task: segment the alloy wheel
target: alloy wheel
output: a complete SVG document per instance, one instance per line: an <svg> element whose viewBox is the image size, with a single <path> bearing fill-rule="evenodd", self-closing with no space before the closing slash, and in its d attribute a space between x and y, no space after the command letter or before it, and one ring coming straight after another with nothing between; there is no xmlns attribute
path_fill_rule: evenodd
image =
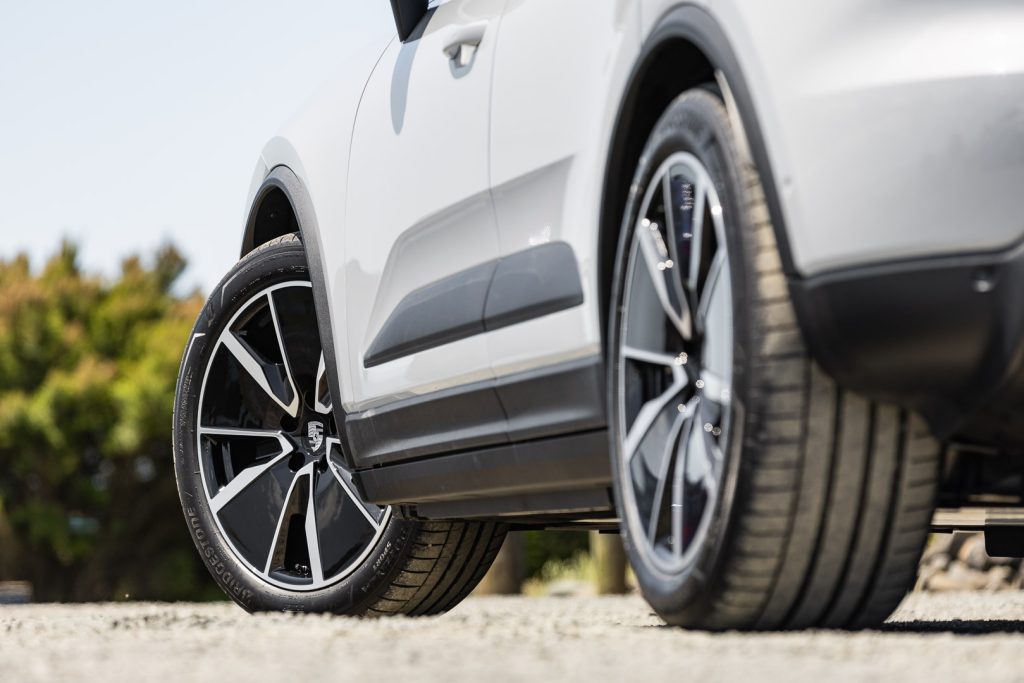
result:
<svg viewBox="0 0 1024 683"><path fill-rule="evenodd" d="M200 394L197 439L200 472L207 501L219 530L234 554L253 574L269 584L289 590L312 591L332 585L350 573L368 556L386 528L392 510L362 502L342 456L341 441L335 421L310 282L292 281L268 287L248 299L230 320L211 351Z"/></svg>
<svg viewBox="0 0 1024 683"><path fill-rule="evenodd" d="M668 577L688 571L704 541L722 491L731 418L733 337L732 314L732 286L721 203L708 171L694 155L682 152L671 155L655 172L643 198L628 253L616 357L618 426L621 440L617 461L625 525L640 557L651 570Z"/></svg>

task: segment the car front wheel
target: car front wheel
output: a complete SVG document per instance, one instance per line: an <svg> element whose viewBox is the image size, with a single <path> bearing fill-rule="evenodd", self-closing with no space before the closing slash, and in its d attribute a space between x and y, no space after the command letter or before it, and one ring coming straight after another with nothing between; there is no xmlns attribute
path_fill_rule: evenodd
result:
<svg viewBox="0 0 1024 683"><path fill-rule="evenodd" d="M643 594L669 624L708 629L858 628L880 625L912 585L934 507L939 448L917 416L892 406L871 402L838 386L810 359L796 321L758 174L737 152L737 137L722 102L710 88L684 92L668 107L652 132L636 169L619 245L610 319L609 405L616 498L625 544Z"/></svg>
<svg viewBox="0 0 1024 683"><path fill-rule="evenodd" d="M506 534L504 525L480 522L425 522L399 519L391 509L363 502L343 453L340 425L336 423L304 249L297 235L288 235L264 244L239 262L212 293L195 326L181 366L175 403L174 452L177 482L183 510L196 547L216 582L239 604L250 611L275 610L353 614L433 614L446 611L470 593L494 559Z"/></svg>

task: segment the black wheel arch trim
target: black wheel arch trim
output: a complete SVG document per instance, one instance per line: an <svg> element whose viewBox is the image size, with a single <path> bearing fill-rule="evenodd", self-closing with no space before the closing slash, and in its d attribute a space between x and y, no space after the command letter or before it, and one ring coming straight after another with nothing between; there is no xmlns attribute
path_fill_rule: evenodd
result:
<svg viewBox="0 0 1024 683"><path fill-rule="evenodd" d="M692 4L683 4L668 10L658 22L645 43L640 63L651 57L667 40L682 39L691 43L707 57L713 68L722 73L730 91L731 97L743 126L743 134L760 178L773 227L784 273L791 277L798 274L792 257L784 215L770 157L761 128L758 110L737 56L722 26L706 9Z"/></svg>
<svg viewBox="0 0 1024 683"><path fill-rule="evenodd" d="M243 257L264 242L291 232L297 232L305 250L316 310L320 335L331 394L335 398L332 407L336 424L340 427L345 424L346 418L340 399L342 395L331 320L327 283L317 219L311 198L305 186L292 169L284 165L279 165L272 168L257 191L249 211L242 240L241 253ZM269 197L273 197L279 192L288 203L295 220L293 225L289 220L280 224L275 232L261 234L259 230L262 210ZM344 430L339 428L345 460L351 465L351 453Z"/></svg>
<svg viewBox="0 0 1024 683"><path fill-rule="evenodd" d="M615 211L613 184L617 180L629 182L633 170L623 168L626 137L622 134L630 126L644 78L659 52L673 41L690 42L710 63L711 68L723 76L731 96L727 106L734 107L742 124L747 147L759 173L775 235L784 272L789 277L795 277L797 273L790 248L784 213L778 198L777 186L755 103L738 59L724 30L715 18L704 8L687 3L674 6L664 13L646 39L632 70L617 113L604 175L599 261L601 265L602 299L600 303L603 319L602 330L607 328L606 322L615 258L605 258L615 253L622 224L622 216Z"/></svg>

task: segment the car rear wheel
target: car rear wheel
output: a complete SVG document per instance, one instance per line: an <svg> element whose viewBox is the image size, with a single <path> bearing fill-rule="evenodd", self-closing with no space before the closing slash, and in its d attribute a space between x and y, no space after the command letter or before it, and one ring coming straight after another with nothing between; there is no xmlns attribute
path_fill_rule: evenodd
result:
<svg viewBox="0 0 1024 683"><path fill-rule="evenodd" d="M610 413L616 498L626 547L643 593L659 614L671 624L708 629L757 629L877 626L889 615L912 584L933 511L939 448L917 416L892 406L870 402L837 386L810 359L798 328L757 171L738 154L736 136L721 100L708 88L683 93L667 109L650 136L636 170L619 245L609 332Z"/></svg>
<svg viewBox="0 0 1024 683"><path fill-rule="evenodd" d="M196 546L217 583L245 609L329 612L352 614L432 614L448 610L469 593L492 562L505 536L505 526L478 522L421 522L398 519L392 510L363 502L343 453L319 335L313 294L301 241L293 234L267 243L243 259L214 291L196 324L181 366L175 408L174 454L180 499Z"/></svg>

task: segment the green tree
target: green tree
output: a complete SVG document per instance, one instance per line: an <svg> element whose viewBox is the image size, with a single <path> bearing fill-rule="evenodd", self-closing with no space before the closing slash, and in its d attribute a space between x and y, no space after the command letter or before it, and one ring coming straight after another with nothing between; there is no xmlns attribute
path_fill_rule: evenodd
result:
<svg viewBox="0 0 1024 683"><path fill-rule="evenodd" d="M186 265L174 247L163 247L148 266L135 257L124 261L119 279L111 283L80 271L75 246L67 242L39 273L33 273L24 255L0 264L0 579L30 580L37 600L182 599L215 595L195 552L178 511L171 456L171 416L178 363L192 323L203 303L198 295L176 296L171 287Z"/></svg>

